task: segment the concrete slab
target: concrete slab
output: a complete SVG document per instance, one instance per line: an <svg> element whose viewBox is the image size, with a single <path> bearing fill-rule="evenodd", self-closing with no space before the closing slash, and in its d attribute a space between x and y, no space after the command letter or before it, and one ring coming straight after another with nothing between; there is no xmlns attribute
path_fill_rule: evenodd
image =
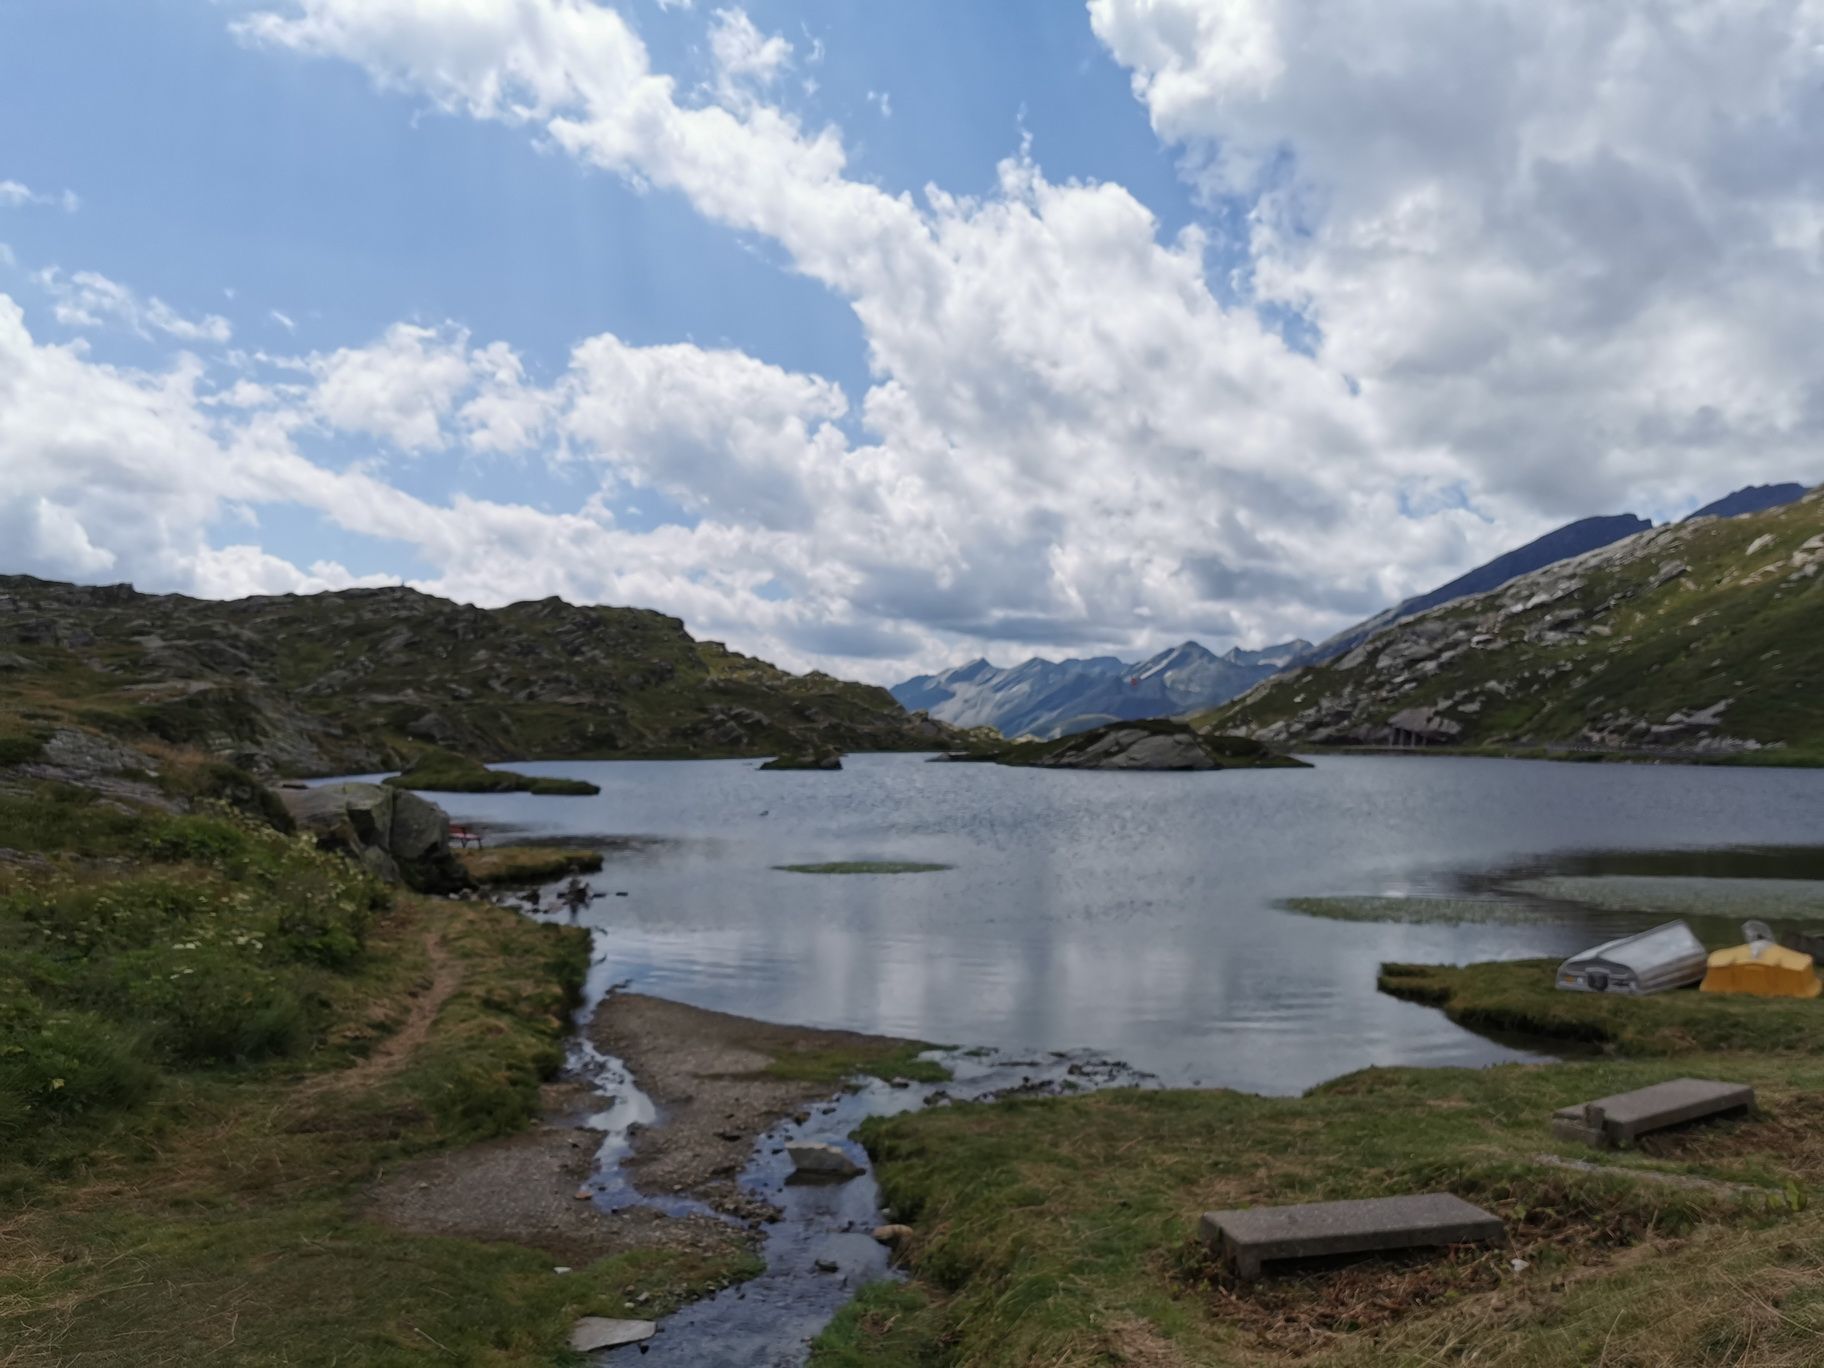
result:
<svg viewBox="0 0 1824 1368"><path fill-rule="evenodd" d="M1258 1208L1204 1213L1201 1224L1201 1237L1233 1266L1239 1277L1258 1278L1264 1263L1275 1260L1361 1253L1498 1240L1505 1230L1499 1218L1446 1192L1394 1197Z"/></svg>
<svg viewBox="0 0 1824 1368"><path fill-rule="evenodd" d="M577 1353L589 1353L642 1342L654 1337L657 1325L652 1321L615 1319L599 1317L584 1317L574 1324L570 1338L570 1348Z"/></svg>
<svg viewBox="0 0 1824 1368"><path fill-rule="evenodd" d="M1553 1132L1559 1138L1602 1147L1614 1146L1664 1128L1696 1120L1752 1110L1755 1094L1749 1085L1687 1078L1674 1080L1560 1110L1553 1117Z"/></svg>

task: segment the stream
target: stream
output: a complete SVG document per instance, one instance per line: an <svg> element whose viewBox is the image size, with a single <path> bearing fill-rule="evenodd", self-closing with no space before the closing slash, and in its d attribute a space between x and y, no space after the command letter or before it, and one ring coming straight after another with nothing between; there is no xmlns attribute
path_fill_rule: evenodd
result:
<svg viewBox="0 0 1824 1368"><path fill-rule="evenodd" d="M810 1108L804 1121L786 1120L760 1136L738 1180L743 1191L773 1204L780 1217L763 1225L762 1274L682 1308L662 1321L641 1362L706 1368L796 1368L807 1360L809 1343L864 1284L896 1276L889 1249L874 1239L871 1231L889 1221L865 1150L851 1136L864 1120L947 1103L1019 1094L1061 1093L1113 1086L1158 1086L1153 1077L1084 1050L1040 1055L994 1050L932 1050L925 1055L948 1067L953 1077L940 1085L868 1078ZM697 1212L734 1224L740 1223L693 1198L640 1192L623 1172L635 1128L662 1125L664 1115L623 1062L590 1043L583 1028L615 988L604 932L595 931L592 966L568 1049L567 1072L592 1084L605 1104L585 1124L601 1136L589 1184L596 1207L608 1212L643 1205L675 1218ZM795 1180L787 1146L801 1141L834 1144L865 1167L862 1175L840 1182ZM624 1347L591 1356L603 1364L638 1356Z"/></svg>

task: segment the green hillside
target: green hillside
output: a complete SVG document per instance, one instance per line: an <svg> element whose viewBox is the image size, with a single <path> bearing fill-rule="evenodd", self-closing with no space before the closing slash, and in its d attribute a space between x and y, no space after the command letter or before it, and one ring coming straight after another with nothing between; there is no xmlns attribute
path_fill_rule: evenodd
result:
<svg viewBox="0 0 1824 1368"><path fill-rule="evenodd" d="M906 713L885 690L812 673L800 676L687 635L679 619L640 609L572 605L554 598L485 610L398 588L215 601L0 576L0 765L71 726L121 740L193 746L257 770L301 774L387 769L423 746L437 745L477 759L735 756L814 748L845 750L929 749L956 743L950 729Z"/></svg>
<svg viewBox="0 0 1824 1368"><path fill-rule="evenodd" d="M1422 745L1512 750L1539 747L1691 757L1742 757L1799 763L1824 759L1824 497L1823 488L1786 507L1731 519L1707 519L1662 527L1512 581L1498 590L1450 604L1384 630L1335 662L1277 676L1231 704L1195 719L1200 728L1253 735L1274 744L1359 746Z"/></svg>

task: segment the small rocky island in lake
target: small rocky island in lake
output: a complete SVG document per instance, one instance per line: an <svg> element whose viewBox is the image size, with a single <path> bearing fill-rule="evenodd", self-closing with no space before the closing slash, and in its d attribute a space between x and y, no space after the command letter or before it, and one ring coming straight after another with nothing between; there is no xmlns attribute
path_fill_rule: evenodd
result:
<svg viewBox="0 0 1824 1368"><path fill-rule="evenodd" d="M1189 725L1169 718L1118 722L1051 741L1015 743L992 757L1000 764L1055 768L1182 771L1245 768L1307 768L1306 763L1277 752L1252 738L1198 732Z"/></svg>
<svg viewBox="0 0 1824 1368"><path fill-rule="evenodd" d="M834 751L816 752L778 755L757 767L762 770L842 770L840 754Z"/></svg>

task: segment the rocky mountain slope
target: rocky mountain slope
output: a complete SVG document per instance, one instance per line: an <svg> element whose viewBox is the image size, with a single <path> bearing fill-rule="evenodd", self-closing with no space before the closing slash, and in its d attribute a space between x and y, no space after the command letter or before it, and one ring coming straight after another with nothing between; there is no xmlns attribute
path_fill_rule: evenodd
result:
<svg viewBox="0 0 1824 1368"><path fill-rule="evenodd" d="M1309 649L1309 642L1296 641L1253 651L1235 648L1220 657L1195 642L1187 642L1135 664L1104 657L1054 662L1038 657L1004 670L980 659L939 674L919 676L893 687L891 692L902 704L959 727L990 726L1008 737L1033 736L1044 740L1087 730L1114 721L1182 714L1214 706L1241 693Z"/></svg>
<svg viewBox="0 0 1824 1368"><path fill-rule="evenodd" d="M1498 588L1519 576L1596 549L1651 528L1653 523L1631 514L1589 517L1566 525L1494 559L1425 594L1415 596L1325 640L1307 654L1300 664L1318 663L1341 656L1386 627L1452 601Z"/></svg>
<svg viewBox="0 0 1824 1368"><path fill-rule="evenodd" d="M0 745L21 753L72 723L87 733L194 746L267 774L357 772L392 767L414 743L433 743L479 759L764 755L779 751L937 749L962 744L950 728L910 715L883 689L812 674L799 676L689 636L678 619L642 609L574 606L554 598L485 611L398 587L217 602L0 575Z"/></svg>
<svg viewBox="0 0 1824 1368"><path fill-rule="evenodd" d="M1308 665L1332 660L1349 652L1372 635L1396 623L1458 599L1491 591L1521 576L1651 529L1652 522L1632 514L1587 517L1566 525L1471 570L1436 589L1408 599L1330 637L1304 654L1295 664ZM1805 492L1804 485L1790 484L1743 487L1690 514L1686 522L1708 517L1733 517L1791 503Z"/></svg>
<svg viewBox="0 0 1824 1368"><path fill-rule="evenodd" d="M1686 520L1693 520L1706 517L1731 517L1781 506L1795 501L1805 494L1805 487L1797 483L1784 483L1776 485L1749 486L1735 491L1693 512Z"/></svg>
<svg viewBox="0 0 1824 1368"><path fill-rule="evenodd" d="M1737 517L1699 519L1653 529L1520 577L1496 589L1382 628L1340 658L1280 675L1197 721L1207 730L1248 734L1277 744L1552 746L1678 754L1731 754L1777 748L1790 759L1824 758L1824 492L1822 487L1785 506Z"/></svg>

